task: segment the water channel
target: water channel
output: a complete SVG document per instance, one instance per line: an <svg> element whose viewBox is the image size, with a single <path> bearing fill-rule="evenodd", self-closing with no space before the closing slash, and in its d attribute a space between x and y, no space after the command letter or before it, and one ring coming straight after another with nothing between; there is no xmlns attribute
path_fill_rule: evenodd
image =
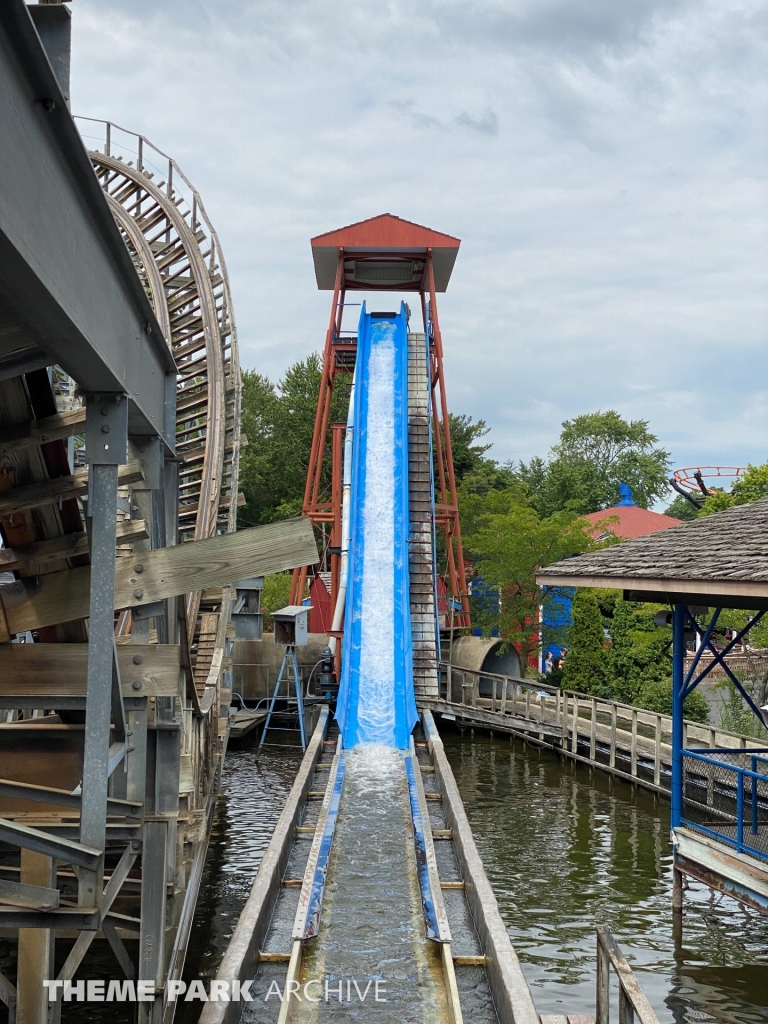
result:
<svg viewBox="0 0 768 1024"><path fill-rule="evenodd" d="M714 1021L741 1024L768 1024L768 920L695 884L687 890L682 948L676 955L671 926L671 855L667 801L581 766L561 762L555 755L504 739L445 732L445 744L489 878L540 1013L594 1013L594 924L610 924L662 1023ZM230 750L185 972L187 977L213 977L300 760L297 751L270 749L257 762L252 745ZM199 1015L200 1003L179 1006L178 1024L193 1024Z"/></svg>

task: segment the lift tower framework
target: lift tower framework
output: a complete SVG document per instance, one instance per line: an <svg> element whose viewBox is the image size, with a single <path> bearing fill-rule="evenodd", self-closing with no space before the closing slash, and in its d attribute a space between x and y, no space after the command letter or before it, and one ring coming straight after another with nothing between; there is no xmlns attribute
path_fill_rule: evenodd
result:
<svg viewBox="0 0 768 1024"><path fill-rule="evenodd" d="M434 524L444 532L447 582L456 612L452 623L457 629L470 625L466 576L463 557L444 373L443 349L436 295L446 291L461 240L386 213L312 238L311 243L318 289L332 290L333 296L323 355L322 374L302 511L319 527L330 526L330 536L326 535L331 571L331 607L335 607L338 592L341 543L342 437L344 423L330 423L333 389L339 375L351 375L355 366L356 337L342 331L342 319L347 292L418 293L428 350L429 388L436 468ZM294 572L291 601L298 603L305 592L306 568ZM324 466L329 430L332 436L330 492Z"/></svg>

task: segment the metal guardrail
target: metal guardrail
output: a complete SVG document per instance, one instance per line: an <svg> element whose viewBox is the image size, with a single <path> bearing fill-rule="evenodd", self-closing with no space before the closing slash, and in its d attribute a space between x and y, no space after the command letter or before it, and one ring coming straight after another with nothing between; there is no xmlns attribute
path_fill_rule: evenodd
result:
<svg viewBox="0 0 768 1024"><path fill-rule="evenodd" d="M596 927L597 937L597 968L595 1024L609 1024L610 1016L610 971L612 967L619 983L619 1024L633 1024L636 1017L640 1024L660 1024L657 1017L641 988L629 964L617 944L609 927L602 925Z"/></svg>
<svg viewBox="0 0 768 1024"><path fill-rule="evenodd" d="M768 861L768 749L756 750L683 751L683 778L685 803L700 809L706 818L704 822L683 818L683 825L708 835L735 848L739 853L746 853Z"/></svg>

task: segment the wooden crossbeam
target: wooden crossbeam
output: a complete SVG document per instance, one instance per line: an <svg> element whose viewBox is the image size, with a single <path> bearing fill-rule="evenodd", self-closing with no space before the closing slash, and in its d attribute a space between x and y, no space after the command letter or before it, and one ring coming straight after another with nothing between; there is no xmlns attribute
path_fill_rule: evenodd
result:
<svg viewBox="0 0 768 1024"><path fill-rule="evenodd" d="M88 489L88 471L68 476L45 480L9 489L0 494L0 517L9 516L61 500L86 494ZM140 461L132 461L118 468L118 483L124 485L141 481L145 477Z"/></svg>
<svg viewBox="0 0 768 1024"><path fill-rule="evenodd" d="M41 707L56 706L54 697L75 696L86 696L88 644L37 644L0 644L0 696L26 698L40 695ZM179 645L151 644L135 644L116 647L124 697L145 697L174 696L178 694L181 658Z"/></svg>
<svg viewBox="0 0 768 1024"><path fill-rule="evenodd" d="M41 568L49 563L55 563L89 553L88 537L84 531L51 538L27 545L0 550L0 572L7 572L25 568L32 563ZM148 538L147 524L142 520L127 520L117 524L117 543L126 544Z"/></svg>
<svg viewBox="0 0 768 1024"><path fill-rule="evenodd" d="M161 548L118 560L115 581L115 607L119 609L138 606L210 587L230 585L244 578L266 575L317 563L319 559L310 520L302 518L278 522L171 547ZM35 578L26 578L0 587L0 600L6 623L0 622L0 642L9 640L11 635L89 616L90 567L86 566Z"/></svg>
<svg viewBox="0 0 768 1024"><path fill-rule="evenodd" d="M67 438L77 433L84 432L86 414L85 407L57 414L38 420L27 421L3 428L0 432L0 456L7 456L18 450L31 445L37 445Z"/></svg>

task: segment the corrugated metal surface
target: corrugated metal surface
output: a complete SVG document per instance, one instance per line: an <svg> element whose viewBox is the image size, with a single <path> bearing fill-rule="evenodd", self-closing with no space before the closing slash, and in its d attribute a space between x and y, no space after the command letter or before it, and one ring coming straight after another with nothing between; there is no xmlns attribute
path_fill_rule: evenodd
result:
<svg viewBox="0 0 768 1024"><path fill-rule="evenodd" d="M416 696L438 696L434 571L431 477L431 457L429 428L429 386L427 368L426 335L422 334L408 334L408 402L410 527L409 546L410 594L413 649L414 685Z"/></svg>

